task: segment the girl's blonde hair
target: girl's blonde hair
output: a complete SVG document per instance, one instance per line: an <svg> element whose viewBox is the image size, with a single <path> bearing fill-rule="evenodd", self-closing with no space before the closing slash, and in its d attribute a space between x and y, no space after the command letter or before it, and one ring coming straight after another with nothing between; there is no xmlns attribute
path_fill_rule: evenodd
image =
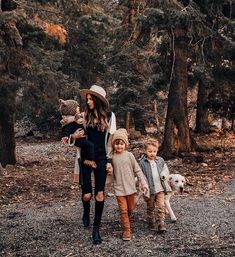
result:
<svg viewBox="0 0 235 257"><path fill-rule="evenodd" d="M144 144L144 150L146 151L148 146L152 146L158 148L159 144L157 140L155 139L150 138L146 140Z"/></svg>

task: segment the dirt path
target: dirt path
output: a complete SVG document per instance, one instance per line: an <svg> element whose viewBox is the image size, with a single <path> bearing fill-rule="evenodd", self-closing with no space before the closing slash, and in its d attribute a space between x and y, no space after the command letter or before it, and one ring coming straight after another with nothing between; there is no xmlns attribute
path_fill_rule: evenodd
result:
<svg viewBox="0 0 235 257"><path fill-rule="evenodd" d="M157 234L157 229L149 230L146 224L144 203L139 206L132 220L132 242L124 242L120 239L121 229L119 222L119 216L115 197L107 197L101 232L104 242L98 246L93 246L91 242L91 228L84 229L81 222L82 209L79 188L71 182L73 168L74 152L69 148L62 146L57 143L18 143L17 147L18 161L16 166L8 166L0 177L1 186L0 191L0 256L53 256L57 257L76 256L168 256L235 256L235 209L234 164L231 158L223 160L227 167L219 173L222 181L214 180L215 167L210 163L214 162L209 154L203 159L208 166L196 163L183 163L179 160L172 161L168 164L188 177L194 183L185 194L176 196L172 199L172 205L176 215L180 219L174 224L167 218L167 232L163 235ZM198 173L193 175L189 171L198 166Z"/></svg>

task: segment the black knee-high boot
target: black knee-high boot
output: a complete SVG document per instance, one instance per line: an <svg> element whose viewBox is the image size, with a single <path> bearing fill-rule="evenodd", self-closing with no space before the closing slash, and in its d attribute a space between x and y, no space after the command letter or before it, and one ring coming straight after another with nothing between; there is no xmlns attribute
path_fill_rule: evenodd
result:
<svg viewBox="0 0 235 257"><path fill-rule="evenodd" d="M93 232L92 237L94 245L95 244L99 244L103 241L102 240L99 233L99 229L101 221L104 205L104 201L96 201L95 204L95 216L93 226Z"/></svg>
<svg viewBox="0 0 235 257"><path fill-rule="evenodd" d="M84 210L82 219L84 227L88 227L90 224L90 201L91 200L87 201L82 200L83 204L83 208Z"/></svg>

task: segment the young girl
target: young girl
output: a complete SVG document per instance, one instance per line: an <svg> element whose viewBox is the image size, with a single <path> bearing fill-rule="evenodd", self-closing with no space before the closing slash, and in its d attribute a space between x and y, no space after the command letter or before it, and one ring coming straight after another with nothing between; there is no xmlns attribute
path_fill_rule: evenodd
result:
<svg viewBox="0 0 235 257"><path fill-rule="evenodd" d="M159 221L158 230L163 233L166 229L165 222L165 211L166 211L165 207L164 194L167 192L171 191L171 189L165 178L169 176L169 171L167 166L165 162L161 157L157 156L158 144L156 140L150 139L145 142L144 148L146 156L142 158L140 162L140 166L147 180L150 192L150 197L147 201L147 215L148 223L151 228L154 226L155 218L155 205L157 208L157 214Z"/></svg>
<svg viewBox="0 0 235 257"><path fill-rule="evenodd" d="M125 241L129 241L131 238L131 234L129 216L134 211L135 205L135 195L136 191L135 174L138 178L140 184L145 192L148 190L148 186L146 182L143 174L133 154L127 151L128 144L128 140L127 131L124 129L118 129L113 136L113 141L112 145L113 149L112 153L113 173L113 180L114 192L116 196L119 207L120 214L123 231L122 238Z"/></svg>

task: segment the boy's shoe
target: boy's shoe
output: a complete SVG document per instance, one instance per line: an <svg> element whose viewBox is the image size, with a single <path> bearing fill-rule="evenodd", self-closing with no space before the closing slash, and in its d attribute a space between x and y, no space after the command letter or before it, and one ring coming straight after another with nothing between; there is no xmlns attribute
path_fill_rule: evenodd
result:
<svg viewBox="0 0 235 257"><path fill-rule="evenodd" d="M130 241L131 239L131 235L130 230L125 230L122 235L122 240L125 241Z"/></svg>
<svg viewBox="0 0 235 257"><path fill-rule="evenodd" d="M149 219L151 218L147 219L147 223L149 228L152 229L156 226L155 225L154 219Z"/></svg>
<svg viewBox="0 0 235 257"><path fill-rule="evenodd" d="M160 222L160 225L159 223L158 228L160 233L164 233L166 230L166 226L164 222Z"/></svg>
<svg viewBox="0 0 235 257"><path fill-rule="evenodd" d="M94 169L98 167L97 166L95 162L90 160L84 160L84 164Z"/></svg>

